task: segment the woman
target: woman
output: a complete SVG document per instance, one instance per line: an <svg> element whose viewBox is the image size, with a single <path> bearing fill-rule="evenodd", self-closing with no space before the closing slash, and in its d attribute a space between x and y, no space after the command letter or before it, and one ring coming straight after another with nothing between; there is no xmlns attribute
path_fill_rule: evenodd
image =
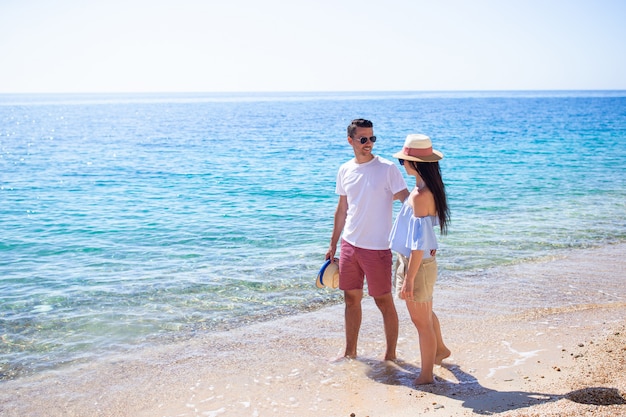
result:
<svg viewBox="0 0 626 417"><path fill-rule="evenodd" d="M438 242L433 228L438 225L442 234L446 233L449 217L446 195L438 161L444 157L440 152L432 149L430 137L420 134L407 135L403 150L393 155L404 167L407 173L416 178L416 186L405 201L394 223L390 236L390 248L398 253L395 267L396 289L400 298L405 300L411 319L418 331L421 356L421 371L416 381L417 385L434 383L433 367L451 354L445 345L442 339L439 321L432 309L433 290L437 275L437 265L435 255Z"/></svg>

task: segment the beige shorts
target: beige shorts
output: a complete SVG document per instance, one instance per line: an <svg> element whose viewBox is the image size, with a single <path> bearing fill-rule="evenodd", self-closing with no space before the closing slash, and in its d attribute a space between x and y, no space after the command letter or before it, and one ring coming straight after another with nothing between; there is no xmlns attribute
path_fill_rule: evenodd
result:
<svg viewBox="0 0 626 417"><path fill-rule="evenodd" d="M437 277L437 264L435 256L423 260L414 280L414 289L413 293L415 302L430 302L433 298L434 287ZM400 293L406 274L408 267L408 258L396 252L397 258L394 267L395 286L397 295L400 297Z"/></svg>

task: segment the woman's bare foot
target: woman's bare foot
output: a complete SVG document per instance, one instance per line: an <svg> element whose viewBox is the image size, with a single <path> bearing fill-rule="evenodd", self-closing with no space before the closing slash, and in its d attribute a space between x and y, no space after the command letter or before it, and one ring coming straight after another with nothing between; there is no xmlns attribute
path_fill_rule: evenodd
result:
<svg viewBox="0 0 626 417"><path fill-rule="evenodd" d="M418 385L422 385L433 384L434 382L434 378L431 374L429 377L423 376L421 373L415 381L415 384Z"/></svg>
<svg viewBox="0 0 626 417"><path fill-rule="evenodd" d="M447 358L451 355L451 351L448 349L444 347L444 348L437 351L435 359L435 364L437 365L441 365L443 360Z"/></svg>

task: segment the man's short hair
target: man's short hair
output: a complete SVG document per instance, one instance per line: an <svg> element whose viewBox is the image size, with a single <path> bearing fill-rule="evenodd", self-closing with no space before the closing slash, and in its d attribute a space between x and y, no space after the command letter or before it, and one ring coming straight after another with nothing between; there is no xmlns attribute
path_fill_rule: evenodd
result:
<svg viewBox="0 0 626 417"><path fill-rule="evenodd" d="M353 138L354 133L355 133L357 128L373 128L373 123L370 121L366 119L354 119L348 127L347 129L347 133L349 137Z"/></svg>

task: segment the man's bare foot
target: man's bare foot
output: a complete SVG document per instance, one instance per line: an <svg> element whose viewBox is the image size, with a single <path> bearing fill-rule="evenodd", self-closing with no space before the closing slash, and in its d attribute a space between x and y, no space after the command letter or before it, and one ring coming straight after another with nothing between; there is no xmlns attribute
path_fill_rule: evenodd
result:
<svg viewBox="0 0 626 417"><path fill-rule="evenodd" d="M398 359L397 358L395 354L391 355L387 354L384 359L384 361L390 361L394 362Z"/></svg>
<svg viewBox="0 0 626 417"><path fill-rule="evenodd" d="M339 363L356 359L356 354L355 356L351 356L346 355L342 356L339 356L329 362L333 363Z"/></svg>
<svg viewBox="0 0 626 417"><path fill-rule="evenodd" d="M443 360L447 358L451 355L451 351L449 349L445 348L438 351L437 351L435 360L435 364L437 365L441 365Z"/></svg>

